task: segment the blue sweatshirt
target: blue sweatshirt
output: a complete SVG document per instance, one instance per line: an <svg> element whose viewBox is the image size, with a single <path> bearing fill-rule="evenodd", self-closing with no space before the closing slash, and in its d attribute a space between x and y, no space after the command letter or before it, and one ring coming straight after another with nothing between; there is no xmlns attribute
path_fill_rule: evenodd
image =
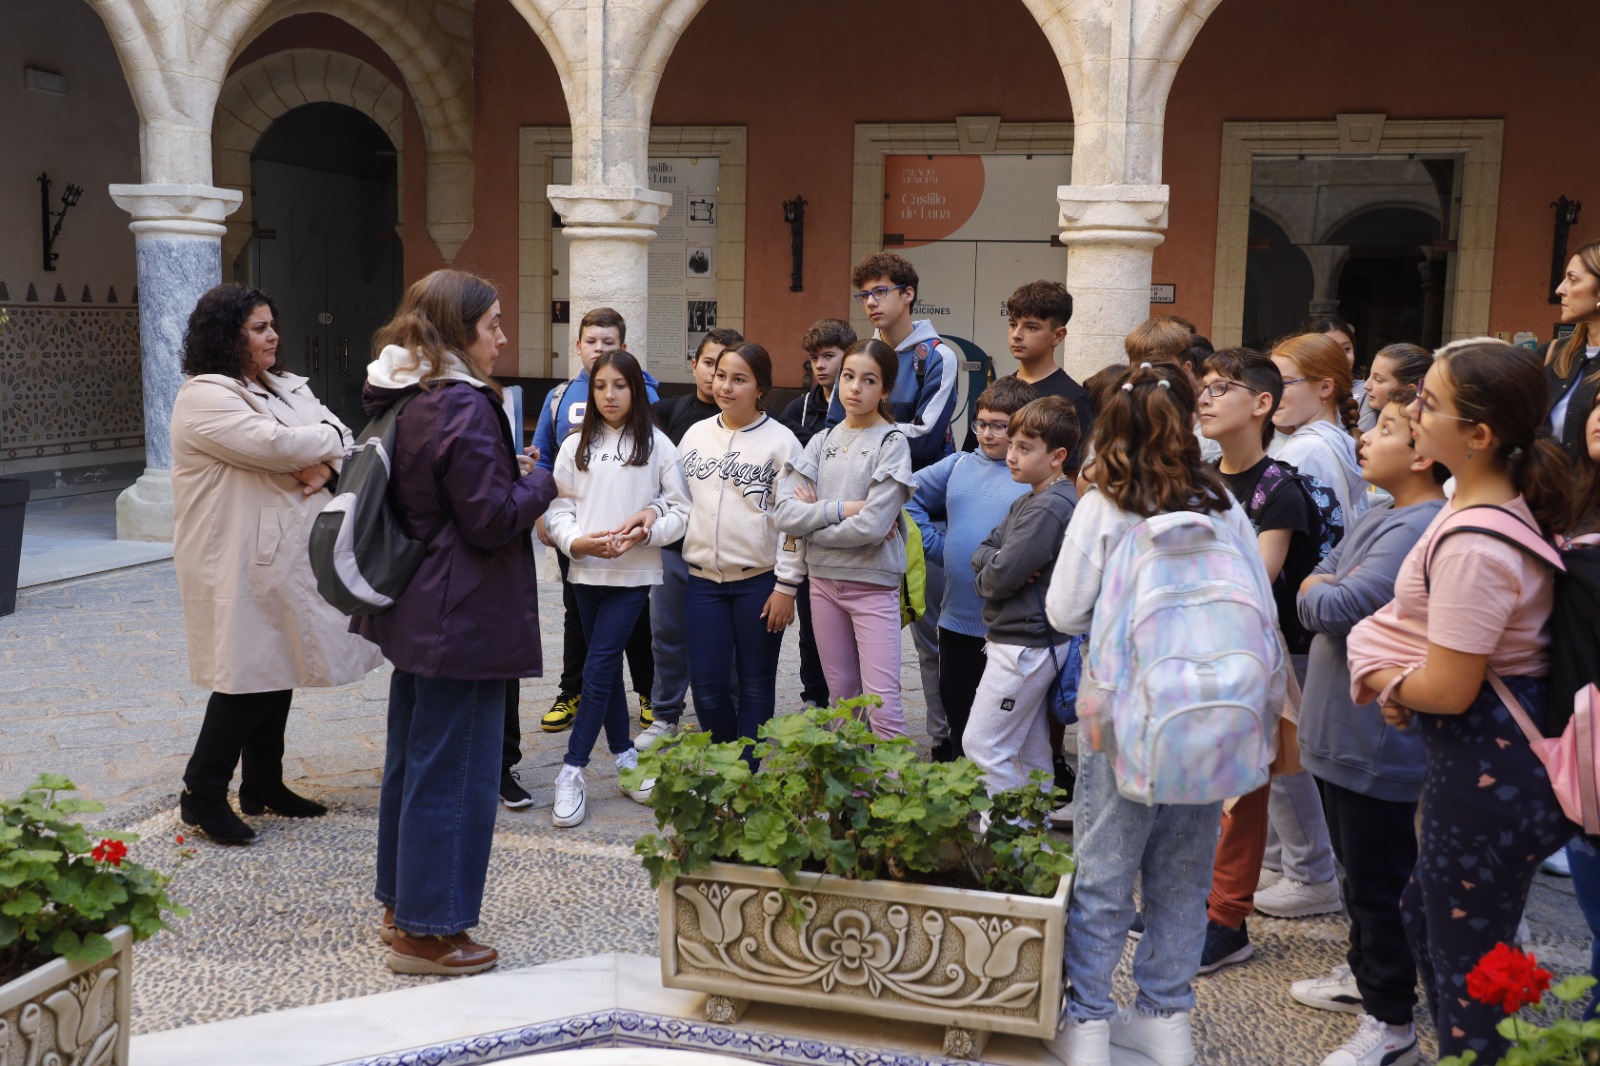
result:
<svg viewBox="0 0 1600 1066"><path fill-rule="evenodd" d="M913 470L919 470L940 460L951 450L948 439L957 399L958 358L953 348L941 340L928 320L915 320L911 333L898 344L899 368L889 400L896 426L905 436L910 448ZM836 387L826 418L829 427L842 423L845 416L839 391ZM922 381L919 385L916 365L920 353L923 359Z"/></svg>
<svg viewBox="0 0 1600 1066"><path fill-rule="evenodd" d="M1333 582L1314 585L1297 599L1301 622L1315 634L1310 648L1299 723L1299 738L1303 764L1319 778L1361 794L1392 802L1415 802L1419 799L1425 771L1422 731L1417 727L1401 730L1386 725L1376 704L1352 704L1346 642L1351 628L1393 599L1395 581L1402 562L1445 502L1434 499L1396 510L1389 502L1372 508L1361 516L1340 543L1312 573L1336 575Z"/></svg>
<svg viewBox="0 0 1600 1066"><path fill-rule="evenodd" d="M980 451L955 453L915 473L916 488L906 510L920 529L925 557L942 565L947 558L957 561L955 567L947 567L943 598L940 607L939 628L979 639L987 635L982 615L985 600L977 593L975 580L968 563L985 538L1004 521L1014 500L1030 490L1028 484L1014 481L1004 460L990 460Z"/></svg>
<svg viewBox="0 0 1600 1066"><path fill-rule="evenodd" d="M580 428L589 393L589 372L585 369L574 379L556 387L546 394L541 404L533 443L539 450L538 468L553 472L557 454L561 444L569 434L577 432ZM657 381L646 371L644 375L648 402L654 404L658 398Z"/></svg>

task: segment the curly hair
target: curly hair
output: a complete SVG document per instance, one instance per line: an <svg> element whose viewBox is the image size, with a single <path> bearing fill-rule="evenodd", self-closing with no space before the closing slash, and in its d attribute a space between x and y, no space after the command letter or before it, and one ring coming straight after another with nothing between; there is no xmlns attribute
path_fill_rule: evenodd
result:
<svg viewBox="0 0 1600 1066"><path fill-rule="evenodd" d="M1175 511L1226 514L1233 502L1215 469L1203 461L1193 427L1197 396L1189 374L1174 363L1145 364L1122 371L1093 424L1094 461L1091 480L1118 507L1142 518Z"/></svg>
<svg viewBox="0 0 1600 1066"><path fill-rule="evenodd" d="M243 285L230 283L214 287L200 297L189 318L183 339L182 370L185 375L218 374L243 380L247 355L246 321L257 307L267 305L276 326L277 311L274 301L265 292ZM268 371L279 376L286 372L276 363Z"/></svg>
<svg viewBox="0 0 1600 1066"><path fill-rule="evenodd" d="M920 293L919 277L915 268L908 260L896 254L888 252L879 252L865 258L855 265L852 271L852 285L857 289L880 277L887 277L895 286L907 286Z"/></svg>
<svg viewBox="0 0 1600 1066"><path fill-rule="evenodd" d="M1039 280L1022 285L1016 289L1007 301L1006 310L1009 319L1034 318L1046 321L1054 328L1066 325L1073 313L1073 299L1066 287L1060 282L1048 280Z"/></svg>

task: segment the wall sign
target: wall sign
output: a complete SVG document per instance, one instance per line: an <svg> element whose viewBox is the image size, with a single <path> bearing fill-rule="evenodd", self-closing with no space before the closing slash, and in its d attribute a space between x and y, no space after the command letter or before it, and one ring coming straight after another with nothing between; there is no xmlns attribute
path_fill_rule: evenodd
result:
<svg viewBox="0 0 1600 1066"><path fill-rule="evenodd" d="M1155 304L1174 304L1176 300L1176 284L1152 284L1150 303Z"/></svg>

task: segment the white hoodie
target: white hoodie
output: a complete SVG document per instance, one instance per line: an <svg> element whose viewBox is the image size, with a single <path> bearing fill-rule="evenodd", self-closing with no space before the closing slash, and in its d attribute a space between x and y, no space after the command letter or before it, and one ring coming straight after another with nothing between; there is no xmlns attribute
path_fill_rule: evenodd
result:
<svg viewBox="0 0 1600 1066"><path fill-rule="evenodd" d="M1300 428L1290 437L1276 457L1313 477L1334 492L1343 512L1345 531L1349 530L1369 505L1370 497L1357 460L1355 441L1340 425L1325 421L1315 421Z"/></svg>
<svg viewBox="0 0 1600 1066"><path fill-rule="evenodd" d="M664 432L653 428L653 445L649 459L641 466L626 463L633 452L632 440L621 431L602 426L591 446L587 470L578 470L576 460L580 432L571 434L562 443L553 468L558 494L546 513L547 531L559 550L571 558L570 581L580 584L630 587L659 584L663 581L660 546L673 543L683 536L690 506L678 452ZM645 540L617 558L572 557L572 544L580 535L611 531L645 508L654 508L658 515Z"/></svg>
<svg viewBox="0 0 1600 1066"><path fill-rule="evenodd" d="M775 512L780 474L786 464L804 452L795 436L787 427L765 414L741 430L728 430L719 415L693 424L680 441L684 474L692 504L682 550L692 575L719 583L750 578L777 569L776 590L792 596L806 575L803 538L783 536L777 528Z"/></svg>

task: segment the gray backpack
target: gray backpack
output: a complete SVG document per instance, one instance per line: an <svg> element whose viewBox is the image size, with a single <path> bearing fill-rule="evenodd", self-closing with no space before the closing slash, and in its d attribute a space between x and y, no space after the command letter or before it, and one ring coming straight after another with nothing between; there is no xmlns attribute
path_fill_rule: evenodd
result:
<svg viewBox="0 0 1600 1066"><path fill-rule="evenodd" d="M404 531L387 498L398 414L417 395L413 391L371 422L360 434L344 460L337 485L339 492L313 521L309 542L310 561L320 595L341 612L352 616L378 614L388 609L406 588L422 562L428 546L448 519L441 520L425 540L414 539Z"/></svg>

